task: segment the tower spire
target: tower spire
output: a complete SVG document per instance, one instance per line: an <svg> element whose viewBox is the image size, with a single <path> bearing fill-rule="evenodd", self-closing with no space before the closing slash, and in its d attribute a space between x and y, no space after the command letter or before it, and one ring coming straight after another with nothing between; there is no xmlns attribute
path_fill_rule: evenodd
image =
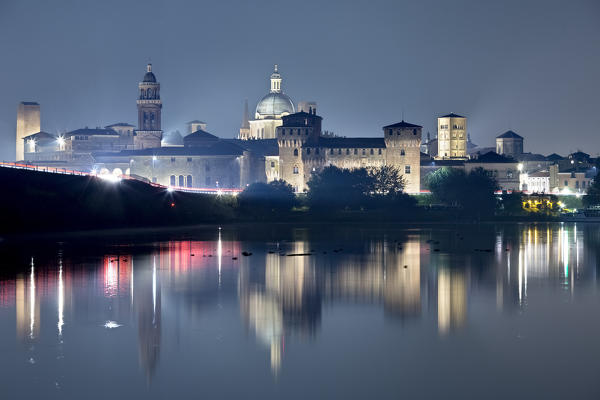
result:
<svg viewBox="0 0 600 400"><path fill-rule="evenodd" d="M282 80L281 76L278 71L278 64L274 64L274 71L271 75L270 79L271 83L271 93L280 93L281 91L281 84Z"/></svg>

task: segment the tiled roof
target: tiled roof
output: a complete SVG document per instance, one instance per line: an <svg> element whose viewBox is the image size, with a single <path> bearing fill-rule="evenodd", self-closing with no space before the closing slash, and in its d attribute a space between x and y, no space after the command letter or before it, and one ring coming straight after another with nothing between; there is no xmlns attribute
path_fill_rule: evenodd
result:
<svg viewBox="0 0 600 400"><path fill-rule="evenodd" d="M496 137L499 138L511 138L518 139L522 139L524 138L511 130L510 130Z"/></svg>
<svg viewBox="0 0 600 400"><path fill-rule="evenodd" d="M401 122L390 125L385 126L382 128L422 128L422 126L409 123L408 123L403 120Z"/></svg>
<svg viewBox="0 0 600 400"><path fill-rule="evenodd" d="M90 136L97 135L112 135L116 136L120 135L117 132L112 129L98 128L82 128L66 133L65 136L86 135Z"/></svg>
<svg viewBox="0 0 600 400"><path fill-rule="evenodd" d="M42 131L41 131L30 135L29 135L23 138L23 140L28 140L32 139L39 140L44 140L46 139L51 140L55 140L56 138L57 137L49 133Z"/></svg>
<svg viewBox="0 0 600 400"><path fill-rule="evenodd" d="M469 163L514 163L517 161L512 158L507 157L496 153L491 151L482 155L477 158L466 161Z"/></svg>

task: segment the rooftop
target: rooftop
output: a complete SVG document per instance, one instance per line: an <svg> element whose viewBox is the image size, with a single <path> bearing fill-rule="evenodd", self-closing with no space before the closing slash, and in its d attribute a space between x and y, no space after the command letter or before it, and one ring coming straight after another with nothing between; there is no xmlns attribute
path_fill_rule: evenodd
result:
<svg viewBox="0 0 600 400"><path fill-rule="evenodd" d="M481 155L477 158L466 161L469 163L516 163L516 161L512 158L501 155L495 152L491 151Z"/></svg>
<svg viewBox="0 0 600 400"><path fill-rule="evenodd" d="M71 131L66 133L65 136L73 136L77 135L90 136L103 135L118 136L118 133L112 129L100 128L86 128L88 127Z"/></svg>
<svg viewBox="0 0 600 400"><path fill-rule="evenodd" d="M402 121L394 124L385 126L383 127L384 129L389 128L422 128L422 126L409 123L408 123L403 120Z"/></svg>
<svg viewBox="0 0 600 400"><path fill-rule="evenodd" d="M522 139L524 138L511 130L510 130L496 137L499 138L511 138L518 139Z"/></svg>
<svg viewBox="0 0 600 400"><path fill-rule="evenodd" d="M438 118L466 118L466 117L459 115L458 115L454 113L449 113L451 114L444 115Z"/></svg>

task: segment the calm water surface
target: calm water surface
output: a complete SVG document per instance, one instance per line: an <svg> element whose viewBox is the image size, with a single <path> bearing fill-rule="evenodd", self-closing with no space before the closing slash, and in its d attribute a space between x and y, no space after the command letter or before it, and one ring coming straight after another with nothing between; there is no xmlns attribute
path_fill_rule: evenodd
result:
<svg viewBox="0 0 600 400"><path fill-rule="evenodd" d="M393 399L402 398L598 398L600 394L600 226L590 224L527 224L515 225L404 227L324 226L222 226L158 236L141 235L48 237L0 243L3 257L0 280L0 398L62 399L163 398L293 398Z"/></svg>

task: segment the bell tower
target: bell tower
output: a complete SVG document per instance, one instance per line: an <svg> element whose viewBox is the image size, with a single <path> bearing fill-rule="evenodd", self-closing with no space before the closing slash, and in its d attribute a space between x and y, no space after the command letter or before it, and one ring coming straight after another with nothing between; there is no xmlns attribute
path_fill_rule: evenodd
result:
<svg viewBox="0 0 600 400"><path fill-rule="evenodd" d="M135 131L134 144L134 149L154 148L161 147L162 132L161 127L161 116L162 102L160 99L160 85L157 81L152 69L152 65L148 64L146 73L144 76L143 81L139 83L139 96L137 101L138 115L138 130Z"/></svg>
<svg viewBox="0 0 600 400"><path fill-rule="evenodd" d="M273 93L281 93L281 86L282 80L281 76L278 71L278 66L276 63L274 66L274 72L272 73L270 78L271 86L270 92Z"/></svg>

